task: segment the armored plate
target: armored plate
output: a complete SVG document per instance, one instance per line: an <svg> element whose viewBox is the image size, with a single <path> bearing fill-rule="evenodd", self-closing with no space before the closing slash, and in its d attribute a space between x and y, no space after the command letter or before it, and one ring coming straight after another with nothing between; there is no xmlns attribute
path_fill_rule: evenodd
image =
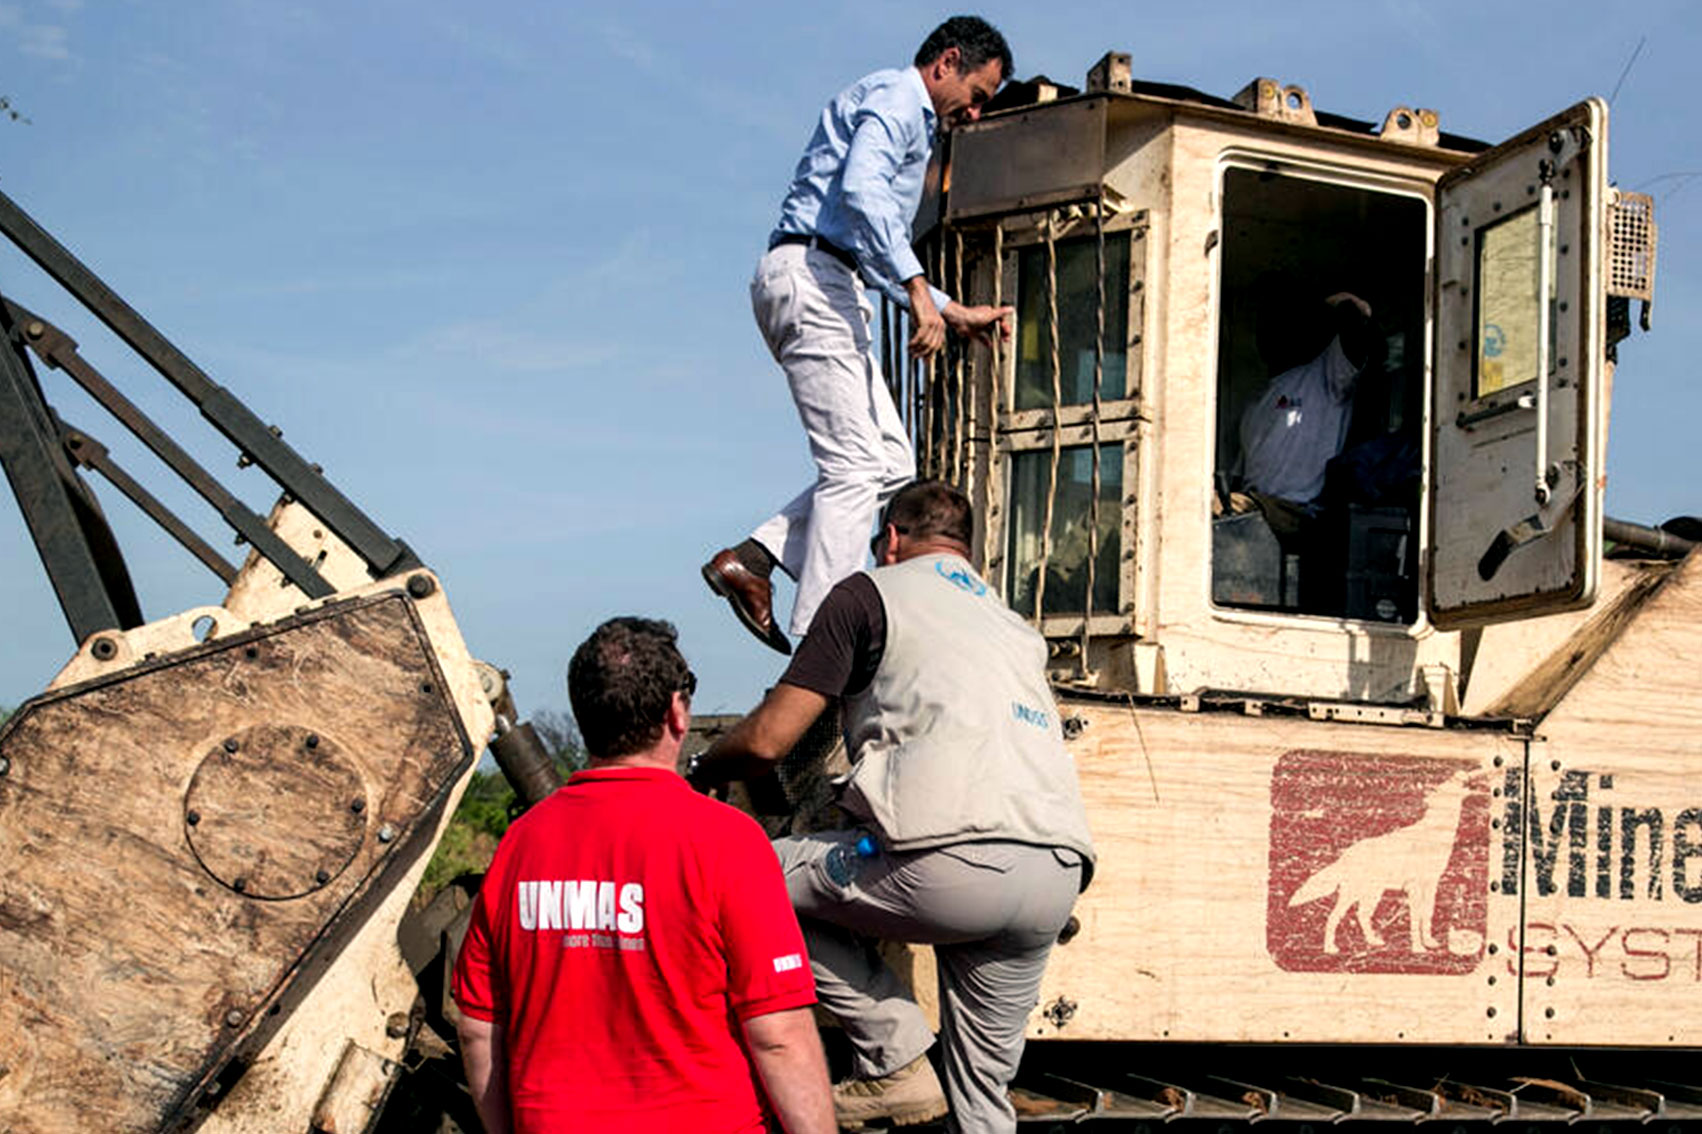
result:
<svg viewBox="0 0 1702 1134"><path fill-rule="evenodd" d="M410 599L394 592L321 609L39 698L23 706L0 732L0 1034L0 1128L15 1134L83 1134L97 1114L103 1130L154 1131L193 1126L204 1100L228 1087L427 840L447 793L474 756Z"/></svg>

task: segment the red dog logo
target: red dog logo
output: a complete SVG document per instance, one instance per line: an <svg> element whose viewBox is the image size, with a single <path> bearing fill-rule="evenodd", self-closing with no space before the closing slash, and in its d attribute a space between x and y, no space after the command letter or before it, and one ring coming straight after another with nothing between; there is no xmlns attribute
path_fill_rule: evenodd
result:
<svg viewBox="0 0 1702 1134"><path fill-rule="evenodd" d="M1273 772L1267 948L1284 970L1395 973L1461 973L1476 968L1486 944L1489 837L1487 780L1473 764L1455 760L1297 750L1280 757Z"/></svg>

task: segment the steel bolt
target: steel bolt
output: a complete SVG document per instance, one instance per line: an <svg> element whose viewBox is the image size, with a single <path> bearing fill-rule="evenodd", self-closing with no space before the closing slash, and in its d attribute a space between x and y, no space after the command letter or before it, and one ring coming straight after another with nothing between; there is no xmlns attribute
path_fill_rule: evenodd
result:
<svg viewBox="0 0 1702 1134"><path fill-rule="evenodd" d="M389 1015L386 1021L386 1034L391 1038L401 1038L406 1035L409 1029L410 1019L407 1013L397 1012Z"/></svg>
<svg viewBox="0 0 1702 1134"><path fill-rule="evenodd" d="M227 738L223 743L223 747L226 752L234 754L239 750L239 742L234 738Z"/></svg>
<svg viewBox="0 0 1702 1134"><path fill-rule="evenodd" d="M197 826L202 818L197 810L191 810L186 813L185 818L186 823L191 826Z"/></svg>
<svg viewBox="0 0 1702 1134"><path fill-rule="evenodd" d="M358 814L364 812L366 805L364 798L357 798L350 802L350 808L353 813Z"/></svg>
<svg viewBox="0 0 1702 1134"><path fill-rule="evenodd" d="M434 690L433 684L429 682L422 682L419 688L422 694L431 694Z"/></svg>
<svg viewBox="0 0 1702 1134"><path fill-rule="evenodd" d="M230 1027L236 1027L241 1025L245 1018L243 1013L237 1009L232 1009L226 1013L224 1020L226 1025Z"/></svg>
<svg viewBox="0 0 1702 1134"><path fill-rule="evenodd" d="M382 843L390 843L395 837L395 831L390 825L386 824L381 827L377 833L378 841Z"/></svg>
<svg viewBox="0 0 1702 1134"><path fill-rule="evenodd" d="M117 652L117 644L112 638L102 636L95 639L91 646L91 654L95 659L105 661L114 658Z"/></svg>
<svg viewBox="0 0 1702 1134"><path fill-rule="evenodd" d="M9 771L11 764L10 758L0 756L0 776L5 776Z"/></svg>
<svg viewBox="0 0 1702 1134"><path fill-rule="evenodd" d="M27 335L32 338L40 338L45 332L45 327L43 323L39 321L32 321L26 328Z"/></svg>
<svg viewBox="0 0 1702 1134"><path fill-rule="evenodd" d="M406 589L409 595L417 599L423 599L433 594L436 589L436 585L430 576L421 573L411 576L408 580Z"/></svg>

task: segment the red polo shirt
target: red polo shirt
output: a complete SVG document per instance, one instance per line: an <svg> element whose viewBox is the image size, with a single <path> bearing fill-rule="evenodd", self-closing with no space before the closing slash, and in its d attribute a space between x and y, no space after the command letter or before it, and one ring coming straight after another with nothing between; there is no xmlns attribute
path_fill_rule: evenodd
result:
<svg viewBox="0 0 1702 1134"><path fill-rule="evenodd" d="M763 1128L761 1087L743 1042L740 1020L815 1003L814 987L803 942L772 846L751 817L695 792L671 770L609 767L580 773L510 827L485 878L454 973L453 994L464 1014L502 1025L509 1062L508 1088L518 1134L609 1128L628 1134L690 1130L711 1134Z"/></svg>

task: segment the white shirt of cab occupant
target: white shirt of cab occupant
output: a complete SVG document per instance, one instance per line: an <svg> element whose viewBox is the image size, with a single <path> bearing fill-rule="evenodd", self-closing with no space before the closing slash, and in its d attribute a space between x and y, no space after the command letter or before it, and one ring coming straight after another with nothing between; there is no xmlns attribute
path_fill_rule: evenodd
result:
<svg viewBox="0 0 1702 1134"><path fill-rule="evenodd" d="M1323 490L1327 462L1341 451L1350 423L1354 385L1361 371L1346 357L1339 336L1315 359L1276 376L1243 414L1239 431L1246 488L1304 505L1316 499Z"/></svg>

